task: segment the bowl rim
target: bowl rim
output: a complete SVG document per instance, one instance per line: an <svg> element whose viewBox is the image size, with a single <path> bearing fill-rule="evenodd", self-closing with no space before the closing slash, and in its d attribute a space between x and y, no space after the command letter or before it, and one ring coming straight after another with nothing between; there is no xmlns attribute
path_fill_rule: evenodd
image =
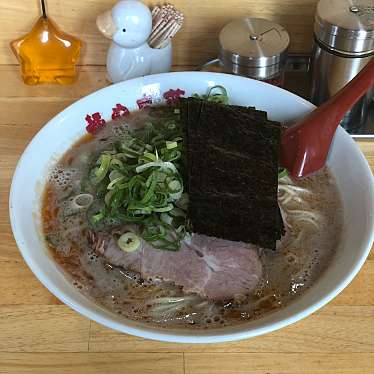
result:
<svg viewBox="0 0 374 374"><path fill-rule="evenodd" d="M363 265L371 249L374 238L374 229L371 233L371 237L367 241L363 254L355 264L351 270L337 286L317 302L290 316L275 322L271 322L259 327L252 328L243 325L241 331L229 333L219 332L224 329L201 330L159 329L145 325L134 327L129 324L125 318L121 323L100 314L81 304L76 302L49 279L49 277L32 257L22 233L18 230L16 213L13 207L16 200L15 186L19 181L20 172L23 162L35 140L43 136L44 131L65 115L65 113L80 105L87 98L101 95L103 91L109 90L114 86L119 87L130 82L145 85L144 78L148 80L156 80L161 77L173 77L181 75L198 75L215 78L222 76L228 77L228 74L218 73L196 72L187 71L158 74L133 79L105 87L81 98L60 112L46 123L32 138L19 159L13 175L9 197L9 212L12 231L19 250L28 266L40 282L54 295L64 303L82 315L98 323L121 332L148 339L167 342L182 343L216 343L240 340L257 336L277 330L296 322L313 313L325 305L340 293L355 277ZM283 91L286 95L290 96L312 110L315 106L306 100L290 92L275 86L274 89ZM358 154L366 167L366 171L371 174L370 166L358 146L355 144ZM368 188L372 191L372 201L374 201L374 185L373 178L367 178L370 180ZM341 127L337 131L340 137L350 137ZM230 76L230 79L236 79L244 82L252 79L236 76ZM370 216L372 226L374 227L374 215ZM256 84L267 85L267 83L256 81ZM205 334L195 335L200 332L205 332Z"/></svg>

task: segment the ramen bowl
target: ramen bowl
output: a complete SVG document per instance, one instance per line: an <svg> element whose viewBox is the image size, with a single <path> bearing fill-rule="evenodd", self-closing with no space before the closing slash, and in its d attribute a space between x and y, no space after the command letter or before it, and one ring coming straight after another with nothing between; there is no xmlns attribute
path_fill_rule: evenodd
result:
<svg viewBox="0 0 374 374"><path fill-rule="evenodd" d="M14 237L25 260L40 282L62 301L84 316L113 329L145 338L171 342L210 343L229 341L248 338L276 330L306 317L327 303L341 292L352 280L362 266L373 244L374 211L374 189L372 173L358 146L342 128L338 127L329 155L327 164L336 181L344 209L344 226L340 245L330 265L313 286L288 305L258 319L233 326L227 326L215 329L197 330L159 328L124 318L107 310L82 294L65 275L55 262L44 241L41 229L41 195L51 167L86 131L86 126L96 126L121 114L127 109L133 111L148 105L174 101L180 96L188 96L194 93L205 94L210 86L221 85L227 89L232 104L251 106L267 111L270 119L290 124L298 120L314 109L313 105L303 99L275 86L241 77L223 74L199 72L180 72L148 76L109 86L81 99L63 111L47 123L32 140L21 157L14 174L10 194L10 216Z"/></svg>

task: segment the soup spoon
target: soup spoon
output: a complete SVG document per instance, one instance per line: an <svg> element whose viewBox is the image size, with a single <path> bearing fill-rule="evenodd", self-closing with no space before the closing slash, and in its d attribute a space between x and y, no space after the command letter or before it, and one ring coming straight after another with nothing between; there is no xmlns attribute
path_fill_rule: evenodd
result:
<svg viewBox="0 0 374 374"><path fill-rule="evenodd" d="M312 174L320 169L325 165L329 150L336 130L339 124L346 113L374 84L374 60L371 60L358 75L326 102L309 114L298 123L286 130L282 137L281 143L280 164L287 169L293 178L302 178Z"/></svg>

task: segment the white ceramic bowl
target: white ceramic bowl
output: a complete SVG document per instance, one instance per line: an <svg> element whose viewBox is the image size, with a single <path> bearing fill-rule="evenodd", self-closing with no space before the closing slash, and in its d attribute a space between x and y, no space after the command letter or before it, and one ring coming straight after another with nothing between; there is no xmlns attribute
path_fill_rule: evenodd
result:
<svg viewBox="0 0 374 374"><path fill-rule="evenodd" d="M282 89L250 79L223 74L190 72L183 72L148 76L110 86L83 98L66 109L45 125L29 144L18 163L13 179L10 195L10 215L13 232L19 248L27 264L42 283L58 298L81 314L106 326L127 333L147 338L175 342L204 343L228 341L247 338L273 331L303 318L320 308L341 292L351 281L363 265L373 243L374 212L374 195L373 176L365 159L356 144L342 128L338 128L328 160L328 164L337 181L344 207L344 226L342 244L329 268L313 287L287 307L254 321L237 326L204 331L173 330L152 328L145 324L128 320L103 309L82 295L65 277L47 250L40 231L40 198L49 168L71 145L85 133L85 117L98 111L105 120L111 119L112 109L119 103L134 111L151 97L153 102L164 101L164 93L179 89L187 96L193 93L205 93L209 87L219 84L226 87L233 104L253 106L268 112L270 119L290 123L304 116L314 108L312 104Z"/></svg>

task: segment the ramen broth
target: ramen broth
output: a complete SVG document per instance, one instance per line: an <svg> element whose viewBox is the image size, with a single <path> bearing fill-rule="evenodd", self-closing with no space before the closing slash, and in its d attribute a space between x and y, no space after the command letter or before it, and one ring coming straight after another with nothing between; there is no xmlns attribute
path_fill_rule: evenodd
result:
<svg viewBox="0 0 374 374"><path fill-rule="evenodd" d="M141 111L123 119L108 123L106 127L97 134L85 136L64 155L52 171L44 193L42 214L44 234L51 252L57 262L78 289L88 297L109 310L130 319L143 321L157 326L203 328L231 325L258 318L274 310L282 308L308 289L327 268L339 245L342 227L342 209L335 181L327 168L310 177L296 183L285 177L279 180L278 199L286 229L286 233L274 251L257 248L263 267L262 279L254 291L248 296L233 296L232 300L220 301L207 300L195 294L184 293L183 289L170 282L153 282L142 279L139 274L111 265L105 258L94 251L90 238L90 228L86 218L86 210L75 211L71 209L72 196L79 194L79 187L94 159L104 150L110 149L116 137L124 133L128 127L141 127L151 114L146 111ZM158 110L157 115L162 115L162 110Z"/></svg>

